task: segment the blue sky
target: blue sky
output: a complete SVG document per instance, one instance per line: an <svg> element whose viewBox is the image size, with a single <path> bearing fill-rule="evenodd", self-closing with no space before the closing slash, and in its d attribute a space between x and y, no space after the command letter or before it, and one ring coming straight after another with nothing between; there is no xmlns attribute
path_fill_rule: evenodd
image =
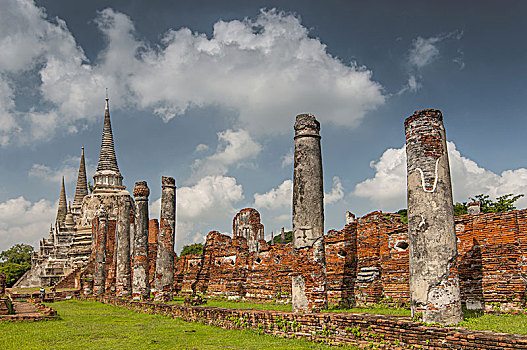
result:
<svg viewBox="0 0 527 350"><path fill-rule="evenodd" d="M481 2L349 1L151 1L0 1L0 250L19 242L34 244L47 233L55 215L62 174L66 177L67 195L72 201L81 146L85 146L89 178L93 174L99 152L105 92L108 87L118 163L127 188L131 191L135 181L146 180L151 190L151 217L159 216L160 176L175 176L178 187L176 252L187 243L200 242L210 229L231 233L233 215L243 207L256 207L261 213L267 236L291 225L292 129L296 113L313 112L321 123L326 200L326 230L344 226L346 209L360 216L377 209L387 212L406 207L406 180L403 121L417 109L438 108L443 112L449 147L455 201L462 201L481 192L495 197L507 193L527 193L525 159L527 119L525 115L527 66L526 17L527 4L520 1ZM527 207L527 198L520 199L518 207Z"/></svg>

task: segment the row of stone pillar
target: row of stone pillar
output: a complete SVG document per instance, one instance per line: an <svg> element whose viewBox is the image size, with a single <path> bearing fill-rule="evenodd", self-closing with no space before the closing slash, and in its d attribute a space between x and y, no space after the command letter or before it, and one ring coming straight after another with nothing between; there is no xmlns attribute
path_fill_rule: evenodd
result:
<svg viewBox="0 0 527 350"><path fill-rule="evenodd" d="M407 163L408 230L409 237L410 291L412 314L418 316L428 323L454 324L462 321L458 274L456 266L457 246L454 225L453 202L446 138L441 111L432 109L428 109L416 112L405 120ZM292 220L294 261L292 279L292 295L293 311L298 312L319 311L327 306L326 272L324 238L323 176L320 137L320 125L313 115L301 114L296 117L294 143L293 196L292 200L293 214Z"/></svg>
<svg viewBox="0 0 527 350"><path fill-rule="evenodd" d="M135 200L135 210L132 211L132 199L128 196L120 197L115 235L116 253L116 275L115 286L116 296L126 298L131 297L136 300L144 300L150 298L151 288L149 278L149 267L148 246L149 224L148 197L150 192L146 181L136 182L133 192ZM176 186L174 178L168 177L162 177L162 190L159 234L157 238L158 243L153 291L155 300L164 301L172 299L174 275L174 262ZM105 289L106 265L106 242L108 235L108 215L105 210L101 209L96 213L95 240L94 294L99 295L104 294ZM131 227L134 231L131 240ZM134 211L135 215L131 216Z"/></svg>

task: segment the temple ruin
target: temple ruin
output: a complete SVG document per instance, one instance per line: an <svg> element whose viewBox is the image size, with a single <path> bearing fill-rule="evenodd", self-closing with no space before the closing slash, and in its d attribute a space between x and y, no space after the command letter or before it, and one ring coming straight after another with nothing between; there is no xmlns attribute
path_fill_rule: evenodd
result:
<svg viewBox="0 0 527 350"><path fill-rule="evenodd" d="M203 253L178 257L174 253L176 181L169 177L162 178L163 193L161 219L150 218L148 210L149 189L145 181L136 182L132 197L123 185L114 148L108 100L106 101L100 156L94 179L95 188L90 194L87 187L84 153L82 148L74 202L68 207L64 183L61 188L56 218L48 237L41 241L39 251L34 254L31 269L16 283L16 287L53 286L60 288L75 288L84 294L114 295L139 300L150 299L152 292L161 300L170 299L172 295L204 294L232 299L272 300L281 303L293 303L296 312L310 312L322 309L328 305L352 306L386 302L392 305L408 305L427 322L456 323L460 306L472 309L518 310L525 307L527 291L527 209L501 213L481 213L477 202L469 204L469 214L453 217L449 169L441 112L434 110L418 111L405 121L408 158L408 225L396 214L376 211L358 218L349 212L345 213L346 225L341 229L324 232L323 181L320 125L313 115L298 115L295 124L295 151L292 228L293 242L285 244L285 229L281 231L279 243L265 242L264 227L260 213L254 208L242 208L233 218L232 235L213 231L208 232Z"/></svg>

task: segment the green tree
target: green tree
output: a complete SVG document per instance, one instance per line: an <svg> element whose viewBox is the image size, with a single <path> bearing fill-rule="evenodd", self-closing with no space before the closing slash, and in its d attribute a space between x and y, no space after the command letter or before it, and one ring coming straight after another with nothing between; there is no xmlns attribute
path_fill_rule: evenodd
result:
<svg viewBox="0 0 527 350"><path fill-rule="evenodd" d="M285 244L292 242L293 238L292 237L292 231L286 231L285 233L284 231L285 239ZM274 244L280 244L281 240L281 233L280 233L276 235L275 235L273 240ZM266 242L269 244L271 244L271 240L270 240Z"/></svg>
<svg viewBox="0 0 527 350"><path fill-rule="evenodd" d="M471 200L480 202L481 211L485 213L501 213L509 211L518 210L514 204L518 199L524 196L524 194L515 195L513 194L507 194L496 198L496 201L489 200L489 195L480 194L470 198Z"/></svg>
<svg viewBox="0 0 527 350"><path fill-rule="evenodd" d="M11 287L25 272L31 268L31 255L33 251L33 247L26 244L16 244L7 250L0 253L0 272L6 273L6 283L8 287Z"/></svg>
<svg viewBox="0 0 527 350"><path fill-rule="evenodd" d="M400 215L400 219L403 224L408 224L408 216L407 209L401 209L399 210L395 213Z"/></svg>
<svg viewBox="0 0 527 350"><path fill-rule="evenodd" d="M463 203L456 202L454 205L454 214L455 216L459 215L463 215L468 213L467 204L467 202L463 202Z"/></svg>
<svg viewBox="0 0 527 350"><path fill-rule="evenodd" d="M200 243L194 243L196 244L187 245L183 247L181 252L180 257L185 255L198 254L203 254L203 252L204 244Z"/></svg>

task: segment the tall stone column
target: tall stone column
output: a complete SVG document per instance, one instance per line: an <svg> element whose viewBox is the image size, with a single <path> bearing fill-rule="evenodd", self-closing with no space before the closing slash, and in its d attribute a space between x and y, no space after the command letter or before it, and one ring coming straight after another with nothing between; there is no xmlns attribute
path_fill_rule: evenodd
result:
<svg viewBox="0 0 527 350"><path fill-rule="evenodd" d="M324 229L323 176L320 137L320 125L313 115L307 114L301 114L296 117L294 128L295 132L294 142L295 146L294 159L293 190L293 247L294 257L292 283L292 303L294 312L306 312L317 311L327 307L326 272L324 237Z"/></svg>
<svg viewBox="0 0 527 350"><path fill-rule="evenodd" d="M454 224L453 202L450 173L445 131L440 110L427 109L416 112L405 120L407 163L407 186L408 216L410 292L412 315L422 317L423 323L455 324L463 320L461 306L458 274L456 262L457 256L457 248Z"/></svg>
<svg viewBox="0 0 527 350"><path fill-rule="evenodd" d="M150 286L148 276L148 271L149 267L148 260L148 238L149 222L148 203L149 189L145 180L140 182L136 182L133 192L136 207L135 214L135 227L134 242L132 294L134 300L145 300L150 298Z"/></svg>
<svg viewBox="0 0 527 350"><path fill-rule="evenodd" d="M103 295L105 291L106 263L106 241L108 229L108 214L104 209L100 208L96 214L96 219L95 249L95 257L94 276L93 291L95 295Z"/></svg>
<svg viewBox="0 0 527 350"><path fill-rule="evenodd" d="M116 236L116 297L123 297L127 298L131 296L131 277L130 254L130 222L131 200L127 197L121 197L117 221Z"/></svg>
<svg viewBox="0 0 527 350"><path fill-rule="evenodd" d="M156 263L155 286L155 293L154 300L165 301L172 299L172 293L174 278L174 259L175 229L176 187L174 178L162 176L162 193L161 202L160 225Z"/></svg>
<svg viewBox="0 0 527 350"><path fill-rule="evenodd" d="M280 242L280 244L283 245L285 244L285 229L283 226L281 229Z"/></svg>

